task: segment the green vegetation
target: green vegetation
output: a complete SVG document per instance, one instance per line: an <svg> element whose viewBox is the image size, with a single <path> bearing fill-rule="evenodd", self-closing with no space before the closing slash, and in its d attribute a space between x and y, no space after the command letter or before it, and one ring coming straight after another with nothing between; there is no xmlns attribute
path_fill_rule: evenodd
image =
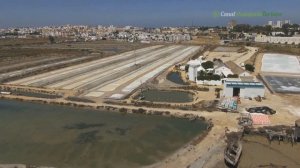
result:
<svg viewBox="0 0 300 168"><path fill-rule="evenodd" d="M55 42L55 40L53 36L50 36L48 37L51 44L54 44Z"/></svg>
<svg viewBox="0 0 300 168"><path fill-rule="evenodd" d="M201 71L198 73L197 80L221 80L221 76L215 74L207 73L205 71Z"/></svg>
<svg viewBox="0 0 300 168"><path fill-rule="evenodd" d="M254 72L255 68L254 66L250 64L246 64L245 67L246 70L252 72Z"/></svg>
<svg viewBox="0 0 300 168"><path fill-rule="evenodd" d="M272 26L268 25L264 26L260 26L258 25L252 26L248 24L238 24L233 28L232 32L238 32L243 33L241 32L248 33L257 33L261 34L270 35L272 31L279 32L283 32L284 34L284 36L292 36L296 33L294 32L299 32L299 30L298 30L300 26L297 24L283 24L282 28L272 28Z"/></svg>
<svg viewBox="0 0 300 168"><path fill-rule="evenodd" d="M214 67L214 63L211 61L206 61L208 62L204 62L201 64L204 69L214 68L212 67Z"/></svg>
<svg viewBox="0 0 300 168"><path fill-rule="evenodd" d="M229 78L238 78L240 77L236 74L230 74L226 77Z"/></svg>
<svg viewBox="0 0 300 168"><path fill-rule="evenodd" d="M185 68L185 72L188 72L189 66L190 65L186 65Z"/></svg>

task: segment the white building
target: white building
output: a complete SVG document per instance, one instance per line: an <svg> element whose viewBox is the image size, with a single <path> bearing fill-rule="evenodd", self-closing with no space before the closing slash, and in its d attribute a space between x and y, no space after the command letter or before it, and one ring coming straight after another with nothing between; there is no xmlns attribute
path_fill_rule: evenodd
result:
<svg viewBox="0 0 300 168"><path fill-rule="evenodd" d="M275 37L263 35L259 35L255 37L255 42L273 43L282 44L293 44L297 45L300 44L300 37Z"/></svg>
<svg viewBox="0 0 300 168"><path fill-rule="evenodd" d="M278 28L282 28L283 22L283 21L278 20L276 23L276 27Z"/></svg>
<svg viewBox="0 0 300 168"><path fill-rule="evenodd" d="M259 96L264 97L265 95L265 88L263 84L259 82L251 82L233 81L227 81L224 83L224 87L223 96L228 97L233 97L238 96L242 98L249 98L249 97L253 98Z"/></svg>
<svg viewBox="0 0 300 168"><path fill-rule="evenodd" d="M291 21L289 20L280 21L282 20L276 20L278 21L268 21L268 24L266 25L269 25L273 27L274 28L282 28L283 24L291 24Z"/></svg>
<svg viewBox="0 0 300 168"><path fill-rule="evenodd" d="M291 24L291 21L289 20L284 20L284 24Z"/></svg>
<svg viewBox="0 0 300 168"><path fill-rule="evenodd" d="M224 65L216 68L214 73L220 76L226 77L231 74L233 74L233 72L228 68Z"/></svg>
<svg viewBox="0 0 300 168"><path fill-rule="evenodd" d="M271 32L272 37L273 36L284 35L286 34L283 32Z"/></svg>
<svg viewBox="0 0 300 168"><path fill-rule="evenodd" d="M268 25L271 26L273 26L273 21L268 21Z"/></svg>
<svg viewBox="0 0 300 168"><path fill-rule="evenodd" d="M198 60L190 60L187 64L189 65L188 72L188 77L190 81L194 81L195 83L197 76L199 67L201 67L201 63L202 63L201 61L197 59Z"/></svg>

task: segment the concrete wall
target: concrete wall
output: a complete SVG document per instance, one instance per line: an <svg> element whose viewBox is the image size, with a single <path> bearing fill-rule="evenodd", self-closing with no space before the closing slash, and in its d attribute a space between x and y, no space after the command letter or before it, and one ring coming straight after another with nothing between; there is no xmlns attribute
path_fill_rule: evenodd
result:
<svg viewBox="0 0 300 168"><path fill-rule="evenodd" d="M228 88L224 87L223 93L225 97L233 97L233 88Z"/></svg>
<svg viewBox="0 0 300 168"><path fill-rule="evenodd" d="M241 77L246 76L251 76L251 74L246 71L238 75Z"/></svg>
<svg viewBox="0 0 300 168"><path fill-rule="evenodd" d="M265 89L263 88L244 88L246 89L241 89L240 92L240 97L242 98L246 98L250 97L253 98L259 96L264 97L265 95Z"/></svg>
<svg viewBox="0 0 300 168"><path fill-rule="evenodd" d="M206 80L202 81L203 80L198 80L195 82L199 85L212 85L213 86L218 85L222 85L222 81L220 80L209 80L211 81Z"/></svg>
<svg viewBox="0 0 300 168"><path fill-rule="evenodd" d="M240 97L243 98L247 98L249 97L253 98L259 96L264 97L265 95L265 89L263 88L241 88L240 91ZM224 89L223 93L225 97L232 97L233 95L233 88L229 87L224 87Z"/></svg>
<svg viewBox="0 0 300 168"><path fill-rule="evenodd" d="M196 81L197 73L197 67L191 66L190 66L188 70L188 76L190 81L194 81L195 82Z"/></svg>

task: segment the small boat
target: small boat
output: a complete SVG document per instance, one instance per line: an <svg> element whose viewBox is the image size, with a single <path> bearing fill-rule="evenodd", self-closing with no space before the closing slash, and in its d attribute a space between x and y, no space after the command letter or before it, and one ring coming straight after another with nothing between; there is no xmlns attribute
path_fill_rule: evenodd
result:
<svg viewBox="0 0 300 168"><path fill-rule="evenodd" d="M228 163L233 166L236 166L238 162L242 152L242 145L241 141L236 141L236 142L228 144L224 152L224 158L226 161Z"/></svg>

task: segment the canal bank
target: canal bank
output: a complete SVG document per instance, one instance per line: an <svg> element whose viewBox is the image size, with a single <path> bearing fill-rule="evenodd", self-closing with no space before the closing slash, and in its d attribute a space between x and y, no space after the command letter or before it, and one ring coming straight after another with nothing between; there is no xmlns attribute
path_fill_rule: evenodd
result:
<svg viewBox="0 0 300 168"><path fill-rule="evenodd" d="M170 167L178 165L181 167L186 167L193 164L195 162L200 162L205 165L210 164L214 165L216 160L221 161L224 159L217 156L215 156L214 152L209 152L211 153L210 158L216 158L212 161L201 157L202 156L207 155L207 151L213 151L213 148L217 148L219 150L223 149L223 145L225 145L224 138L224 133L225 127L233 131L237 129L236 119L238 116L238 114L230 113L224 113L216 111L210 112L204 110L202 111L195 111L191 110L189 111L177 109L168 109L156 107L138 107L130 105L107 104L105 103L97 104L93 103L73 102L67 101L64 99L51 100L47 99L28 97L22 96L6 95L1 98L10 99L15 99L23 101L31 101L46 104L55 104L71 106L92 109L98 109L97 111L101 109L105 109L109 111L118 111L124 114L129 113L138 113L147 114L162 115L167 116L173 118L190 118L194 119L195 117L201 119L205 119L211 123L213 123L212 129L205 135L196 138L197 140L191 144L186 145L182 148L169 156L164 160L155 165L155 167ZM220 146L216 147L215 144L220 144Z"/></svg>
<svg viewBox="0 0 300 168"><path fill-rule="evenodd" d="M216 143L224 143L224 130L225 126L231 130L236 129L236 119L239 115L232 113L225 113L214 111L215 112L200 111L189 111L177 109L167 109L163 108L143 107L143 109L155 115L162 115L167 116L173 118L195 118L195 116L200 119L204 118L214 124L213 125L212 129L203 137L192 143L185 146L169 156L165 159L157 164L155 164L155 167L170 167L174 166L179 165L179 167L186 167L190 165L196 161L202 156L207 155L207 151L211 151ZM62 99L58 100L50 100L38 98L20 96L6 95L1 98L10 99L16 99L24 101L30 101L49 104L51 103L79 107L91 109L108 109L108 111L123 111L124 109L128 109L124 113L124 114L132 112L140 112L140 107L129 105L105 104L85 103L79 102L73 103ZM205 159L204 158L203 163L215 163L206 159ZM221 161L222 161L222 158L217 158ZM212 155L213 158L213 152Z"/></svg>
<svg viewBox="0 0 300 168"><path fill-rule="evenodd" d="M65 106L40 104L1 99L0 104L0 130L1 134L0 143L0 148L1 152L0 157L1 163L24 163L34 165L39 165L59 167L139 167L155 163L166 157L206 131L207 127L205 122L200 120L192 121L151 115L151 116L132 114L114 113L106 111L81 108L74 108Z"/></svg>

